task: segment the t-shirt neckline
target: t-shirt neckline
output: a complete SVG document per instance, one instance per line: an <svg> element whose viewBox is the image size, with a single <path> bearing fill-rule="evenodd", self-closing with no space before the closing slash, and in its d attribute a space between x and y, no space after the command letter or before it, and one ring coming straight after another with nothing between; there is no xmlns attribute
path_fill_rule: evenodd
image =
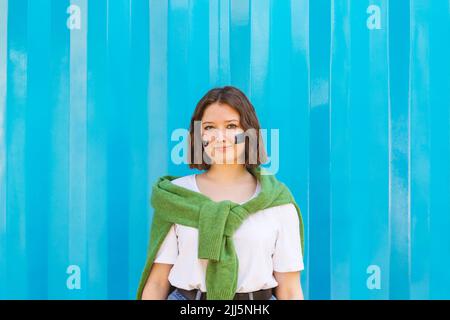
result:
<svg viewBox="0 0 450 320"><path fill-rule="evenodd" d="M196 192L203 194L199 189L196 178L197 174L193 174L191 175L192 183ZM243 204L251 200L259 193L260 189L260 182L257 178L257 184L256 189L253 195L246 201L240 203L238 204Z"/></svg>

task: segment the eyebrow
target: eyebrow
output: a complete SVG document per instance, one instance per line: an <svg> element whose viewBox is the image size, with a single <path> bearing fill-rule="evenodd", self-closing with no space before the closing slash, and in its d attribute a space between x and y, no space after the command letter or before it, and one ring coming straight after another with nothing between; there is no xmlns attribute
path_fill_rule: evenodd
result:
<svg viewBox="0 0 450 320"><path fill-rule="evenodd" d="M229 122L233 122L234 121L239 122L239 120L233 119L234 120L229 120L225 121L226 123ZM209 123L214 124L214 122L206 121L207 122L203 122L203 124L208 124Z"/></svg>

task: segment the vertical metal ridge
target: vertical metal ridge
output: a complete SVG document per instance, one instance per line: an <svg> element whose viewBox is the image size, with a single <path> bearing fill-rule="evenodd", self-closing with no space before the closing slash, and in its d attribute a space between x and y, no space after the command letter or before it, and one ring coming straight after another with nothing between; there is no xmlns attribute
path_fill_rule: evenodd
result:
<svg viewBox="0 0 450 320"><path fill-rule="evenodd" d="M6 119L7 105L6 101L7 85L8 61L7 59L8 49L7 45L8 41L8 0L0 0L0 257L8 257L7 256L7 210L7 154ZM0 261L0 299L3 299L7 297L7 262L6 258L2 258Z"/></svg>

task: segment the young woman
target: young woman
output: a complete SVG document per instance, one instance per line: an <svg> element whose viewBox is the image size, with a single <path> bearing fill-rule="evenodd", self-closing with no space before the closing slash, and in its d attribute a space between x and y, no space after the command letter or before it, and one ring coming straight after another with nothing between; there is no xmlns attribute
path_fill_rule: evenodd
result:
<svg viewBox="0 0 450 320"><path fill-rule="evenodd" d="M244 94L233 86L211 89L198 103L191 120L190 131L189 167L204 170L202 174L193 174L181 177L167 176L159 178L152 191L152 204L155 209L147 260L138 291L137 299L158 299L179 300L202 299L268 300L283 299L303 299L299 273L303 270L303 225L300 211L288 188L272 175L264 174L259 165L265 163L266 155L260 133L260 125L253 106Z"/></svg>

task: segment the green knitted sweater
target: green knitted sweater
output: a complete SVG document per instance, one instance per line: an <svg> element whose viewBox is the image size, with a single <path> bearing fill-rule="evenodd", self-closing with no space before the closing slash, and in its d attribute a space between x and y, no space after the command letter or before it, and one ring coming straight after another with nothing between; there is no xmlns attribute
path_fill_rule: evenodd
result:
<svg viewBox="0 0 450 320"><path fill-rule="evenodd" d="M170 181L180 177L167 175L158 178L152 189L151 203L154 210L154 214L150 232L150 236L145 266L140 281L137 294L137 299L141 299L143 290L149 275L152 265L160 247L171 227L174 223L197 228L199 236L198 259L208 259L206 275L207 300L232 300L236 292L239 264L232 237L234 233L248 216L261 210L272 207L290 203L294 204L298 212L302 251L304 252L303 222L300 210L287 186L277 180L275 176L267 174L259 167L249 170L260 182L261 190L257 196L241 205L228 200L217 202L202 194L174 184Z"/></svg>

